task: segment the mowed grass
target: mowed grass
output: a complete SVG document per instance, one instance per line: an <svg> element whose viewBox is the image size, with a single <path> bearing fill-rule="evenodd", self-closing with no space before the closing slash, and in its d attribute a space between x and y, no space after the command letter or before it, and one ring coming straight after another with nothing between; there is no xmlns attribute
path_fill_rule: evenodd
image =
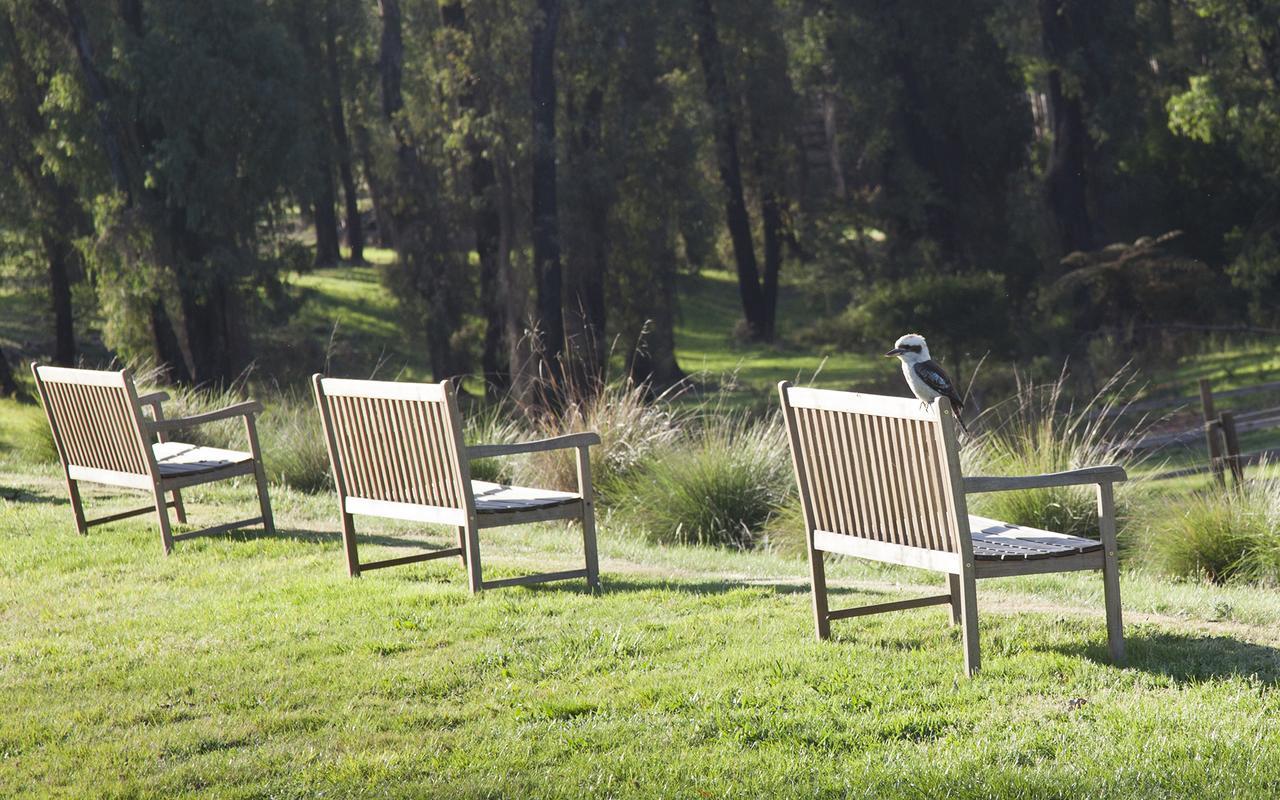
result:
<svg viewBox="0 0 1280 800"><path fill-rule="evenodd" d="M832 642L813 641L805 562L761 553L649 545L615 518L601 520L604 593L594 597L578 582L468 594L460 563L451 559L346 577L333 498L274 488L278 535L251 532L185 541L167 558L148 517L74 534L57 469L28 465L10 450L0 466L0 796L131 797L773 797L1264 797L1280 792L1280 653L1277 591L1174 584L1129 569L1121 580L1129 622L1130 666L1107 664L1099 577L1081 574L998 581L980 587L984 669L975 680L963 679L958 633L941 607L839 622ZM539 526L484 533L486 574L498 577L577 565L581 539L575 527ZM831 565L838 607L936 593L940 580L926 573L839 561ZM453 532L362 519L364 559L448 546ZM193 524L252 514L253 489L242 484L186 493ZM94 491L89 500L93 515L124 507L129 499Z"/></svg>
<svg viewBox="0 0 1280 800"><path fill-rule="evenodd" d="M725 405L743 407L763 407L776 401L776 383L781 380L834 389L878 390L901 395L901 377L895 362L888 362L876 352L817 351L788 343L788 337L813 319L801 292L784 283L780 288L778 315L778 344L747 343L735 336L735 328L743 316L735 275L725 270L704 270L699 275L681 276L679 283L679 309L676 328L677 356L680 366L701 382L725 391Z"/></svg>

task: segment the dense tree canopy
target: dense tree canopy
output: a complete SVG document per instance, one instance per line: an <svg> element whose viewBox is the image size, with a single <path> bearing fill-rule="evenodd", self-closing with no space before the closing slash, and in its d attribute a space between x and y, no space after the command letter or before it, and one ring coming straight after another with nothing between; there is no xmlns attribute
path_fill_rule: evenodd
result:
<svg viewBox="0 0 1280 800"><path fill-rule="evenodd" d="M964 351L1084 347L1097 328L1121 337L1127 322L1275 322L1280 294L1280 3L1270 0L1069 0L884 3L867 0L659 0L644 4L599 0L0 0L0 255L48 285L51 358L73 363L85 306L104 312L106 343L122 356L154 358L177 381L228 381L256 356L257 334L289 313L278 288L286 271L363 258L367 244L396 251L383 276L437 378L468 374L523 392L532 376L569 367L579 381L599 378L618 338L629 374L666 385L683 375L673 350L681 274L715 267L737 275L744 322L732 335L765 341L788 335L853 347L881 324L902 325L903 308L948 309L936 323ZM780 283L800 286L839 323L776 319ZM965 319L964 309L994 309L1025 332L1014 345L998 341L1007 326ZM1180 230L1132 259L1104 246Z"/></svg>

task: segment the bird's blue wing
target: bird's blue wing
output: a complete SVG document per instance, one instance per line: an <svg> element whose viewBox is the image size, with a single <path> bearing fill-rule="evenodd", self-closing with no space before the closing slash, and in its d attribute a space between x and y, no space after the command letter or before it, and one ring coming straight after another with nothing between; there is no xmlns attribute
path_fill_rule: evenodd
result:
<svg viewBox="0 0 1280 800"><path fill-rule="evenodd" d="M931 360L914 364L915 373L927 386L943 396L951 397L957 394L950 378L937 364Z"/></svg>

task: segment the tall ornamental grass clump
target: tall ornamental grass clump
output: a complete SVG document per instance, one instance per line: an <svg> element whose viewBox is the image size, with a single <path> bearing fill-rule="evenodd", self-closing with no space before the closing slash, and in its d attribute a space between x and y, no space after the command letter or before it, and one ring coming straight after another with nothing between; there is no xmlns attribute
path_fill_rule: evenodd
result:
<svg viewBox="0 0 1280 800"><path fill-rule="evenodd" d="M984 412L974 433L963 439L961 454L965 475L1018 476L1057 472L1089 466L1117 464L1131 469L1142 460L1123 450L1123 442L1136 436L1146 420L1121 429L1123 404L1119 398L1129 393L1130 383L1118 372L1091 398L1080 406L1066 400L1066 375L1065 369L1055 381L1045 384L1018 381L1014 397ZM968 498L970 512L1012 523L1084 537L1098 538L1098 521L1095 485L975 494ZM1122 529L1133 514L1135 499L1135 476L1130 469L1130 480L1116 486L1116 511Z"/></svg>
<svg viewBox="0 0 1280 800"><path fill-rule="evenodd" d="M719 415L706 417L672 445L657 452L627 480L625 490L617 499L621 514L654 541L671 544L704 544L742 548L756 547L769 520L785 505L792 488L792 478L785 435L777 416L753 421L741 415Z"/></svg>
<svg viewBox="0 0 1280 800"><path fill-rule="evenodd" d="M668 393L654 396L650 385L627 380L604 383L593 391L563 391L558 409L526 411L534 436L546 438L591 430L599 434L602 444L591 448L592 483L607 502L649 458L675 441L689 420L689 414L673 407ZM513 478L517 483L571 490L577 487L575 451L570 449L532 453L511 459Z"/></svg>
<svg viewBox="0 0 1280 800"><path fill-rule="evenodd" d="M1206 580L1217 583L1252 582L1275 586L1280 583L1280 478L1253 477L1230 489L1214 488L1198 491L1171 503L1158 514L1152 514L1145 539L1151 562L1159 569L1174 576Z"/></svg>

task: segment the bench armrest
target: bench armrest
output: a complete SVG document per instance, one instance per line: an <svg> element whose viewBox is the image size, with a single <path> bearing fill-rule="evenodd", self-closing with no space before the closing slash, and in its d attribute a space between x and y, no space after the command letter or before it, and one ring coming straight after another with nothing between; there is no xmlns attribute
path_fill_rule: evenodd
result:
<svg viewBox="0 0 1280 800"><path fill-rule="evenodd" d="M163 391L156 391L144 395L138 396L137 400L140 405L148 405L157 406L161 403L170 399L169 395Z"/></svg>
<svg viewBox="0 0 1280 800"><path fill-rule="evenodd" d="M251 416L262 412L262 404L257 401L246 401L224 408L187 417L168 418L147 423L152 432L163 432L187 428L229 418Z"/></svg>
<svg viewBox="0 0 1280 800"><path fill-rule="evenodd" d="M600 436L594 432L583 432L563 435L545 439L509 444L492 444L467 446L466 454L469 460L525 453L574 448L600 444Z"/></svg>
<svg viewBox="0 0 1280 800"><path fill-rule="evenodd" d="M1005 477L967 477L963 479L965 493L973 493L1044 488L1078 485L1121 482L1127 480L1127 474L1122 467L1115 465L1090 467L1061 472L1029 476Z"/></svg>

